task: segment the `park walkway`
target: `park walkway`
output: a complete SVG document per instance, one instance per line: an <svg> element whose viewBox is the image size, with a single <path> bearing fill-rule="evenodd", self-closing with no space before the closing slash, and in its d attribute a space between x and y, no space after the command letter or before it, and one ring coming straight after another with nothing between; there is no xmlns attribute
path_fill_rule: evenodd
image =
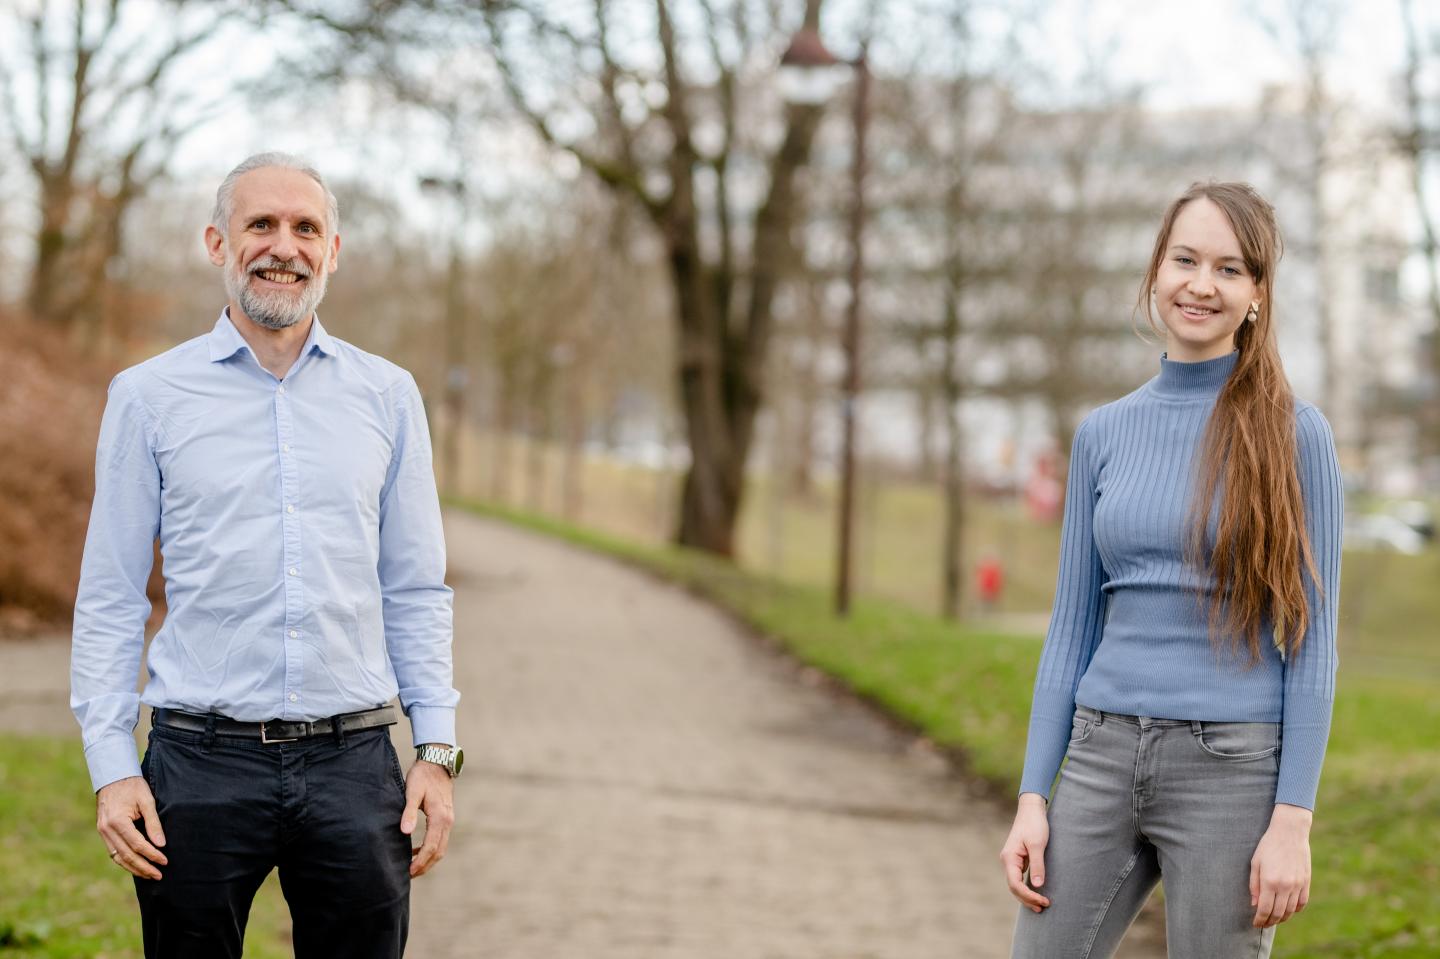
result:
<svg viewBox="0 0 1440 959"><path fill-rule="evenodd" d="M1003 886L996 857L1009 823L995 805L977 799L934 756L912 747L879 719L766 649L714 609L637 571L501 524L450 512L446 526L456 603L460 734L469 762L457 794L459 826L447 860L414 887L412 955L500 959L984 959L1006 955L1015 906Z"/></svg>

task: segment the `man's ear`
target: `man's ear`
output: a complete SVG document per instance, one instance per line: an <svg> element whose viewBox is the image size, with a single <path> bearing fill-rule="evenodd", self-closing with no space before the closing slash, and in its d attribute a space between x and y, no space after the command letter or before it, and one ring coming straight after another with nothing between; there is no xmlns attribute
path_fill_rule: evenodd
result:
<svg viewBox="0 0 1440 959"><path fill-rule="evenodd" d="M206 227L203 236L203 241L210 261L217 266L223 266L225 262L225 254L224 247L225 237L213 224Z"/></svg>
<svg viewBox="0 0 1440 959"><path fill-rule="evenodd" d="M338 233L334 235L329 253L327 265L328 272L333 273L338 269L338 259L341 243L340 235Z"/></svg>

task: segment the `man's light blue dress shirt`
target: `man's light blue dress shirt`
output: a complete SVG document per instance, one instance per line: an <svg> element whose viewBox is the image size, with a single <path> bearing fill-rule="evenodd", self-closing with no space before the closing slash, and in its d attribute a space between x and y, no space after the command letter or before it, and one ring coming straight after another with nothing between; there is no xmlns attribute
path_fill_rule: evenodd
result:
<svg viewBox="0 0 1440 959"><path fill-rule="evenodd" d="M300 356L281 381L262 368L225 312L211 331L119 374L111 384L96 455L96 485L75 612L72 654L72 707L80 723L94 789L140 772L133 736L142 697L135 693L149 603L145 593L155 537L161 539L168 613L149 650L144 703L248 721L317 719L382 705L398 693L417 742L454 743L451 590L444 584L445 550L427 424L418 389L409 372L327 334L316 316Z"/></svg>

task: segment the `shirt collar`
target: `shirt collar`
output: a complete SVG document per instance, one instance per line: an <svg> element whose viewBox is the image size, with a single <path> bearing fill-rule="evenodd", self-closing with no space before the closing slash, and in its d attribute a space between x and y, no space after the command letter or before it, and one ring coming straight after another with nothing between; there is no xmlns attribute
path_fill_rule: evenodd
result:
<svg viewBox="0 0 1440 959"><path fill-rule="evenodd" d="M212 362L226 360L242 349L249 349L248 345L233 324L230 318L227 305L222 311L209 337L209 354ZM301 355L306 355L317 349L325 355L334 356L338 353L333 339L323 327L317 312L314 317L307 339L301 351Z"/></svg>

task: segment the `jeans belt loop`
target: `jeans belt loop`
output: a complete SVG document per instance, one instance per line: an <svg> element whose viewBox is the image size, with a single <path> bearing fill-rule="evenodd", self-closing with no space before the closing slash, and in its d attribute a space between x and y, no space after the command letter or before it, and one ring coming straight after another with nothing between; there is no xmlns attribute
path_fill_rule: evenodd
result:
<svg viewBox="0 0 1440 959"><path fill-rule="evenodd" d="M209 754L213 749L216 732L216 728L217 716L213 713L209 713L207 716L206 726L202 743L202 750L205 754Z"/></svg>

